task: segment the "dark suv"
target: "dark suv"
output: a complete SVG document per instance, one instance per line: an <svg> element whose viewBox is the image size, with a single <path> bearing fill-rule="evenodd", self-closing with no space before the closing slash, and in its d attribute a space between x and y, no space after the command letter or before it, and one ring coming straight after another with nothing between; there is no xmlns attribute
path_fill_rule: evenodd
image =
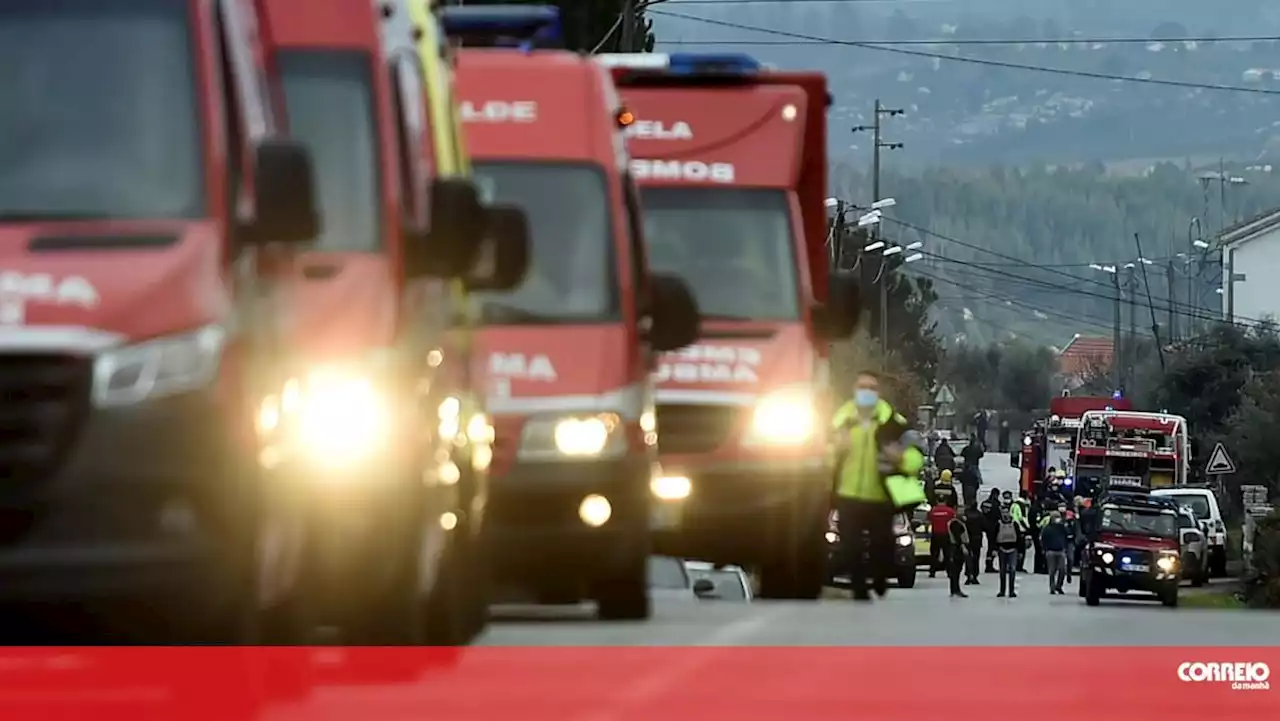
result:
<svg viewBox="0 0 1280 721"><path fill-rule="evenodd" d="M1091 533L1083 562L1079 593L1090 606L1096 606L1107 593L1127 594L1134 592L1154 594L1166 607L1176 607L1178 603L1178 589L1182 574L1182 565L1177 507L1171 500L1139 493L1109 493L1099 499L1098 525Z"/></svg>

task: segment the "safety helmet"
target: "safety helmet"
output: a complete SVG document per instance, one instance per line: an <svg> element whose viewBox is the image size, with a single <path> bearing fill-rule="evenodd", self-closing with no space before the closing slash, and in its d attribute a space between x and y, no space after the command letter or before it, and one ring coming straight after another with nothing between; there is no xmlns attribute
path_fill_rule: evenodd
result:
<svg viewBox="0 0 1280 721"><path fill-rule="evenodd" d="M950 482L953 477L953 472L949 469L943 469L940 474L940 480L943 482Z"/></svg>

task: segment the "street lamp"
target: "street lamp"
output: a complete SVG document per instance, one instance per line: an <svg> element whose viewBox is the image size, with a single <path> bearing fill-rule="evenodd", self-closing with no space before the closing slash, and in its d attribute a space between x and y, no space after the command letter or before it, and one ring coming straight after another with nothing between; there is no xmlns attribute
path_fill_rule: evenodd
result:
<svg viewBox="0 0 1280 721"><path fill-rule="evenodd" d="M885 247L886 243L883 241L875 241L870 243L864 247L864 251L870 252L878 250Z"/></svg>
<svg viewBox="0 0 1280 721"><path fill-rule="evenodd" d="M887 257L898 254L903 252L903 247L895 245L885 249L883 252L883 256Z"/></svg>
<svg viewBox="0 0 1280 721"><path fill-rule="evenodd" d="M923 253L916 252L904 258L904 263L910 263L915 262L920 260L924 257Z"/></svg>
<svg viewBox="0 0 1280 721"><path fill-rule="evenodd" d="M882 219L882 213L878 210L874 210L859 217L857 224L860 228L878 225Z"/></svg>
<svg viewBox="0 0 1280 721"><path fill-rule="evenodd" d="M896 206L896 199L891 197L876 200L871 206L871 210L875 211Z"/></svg>

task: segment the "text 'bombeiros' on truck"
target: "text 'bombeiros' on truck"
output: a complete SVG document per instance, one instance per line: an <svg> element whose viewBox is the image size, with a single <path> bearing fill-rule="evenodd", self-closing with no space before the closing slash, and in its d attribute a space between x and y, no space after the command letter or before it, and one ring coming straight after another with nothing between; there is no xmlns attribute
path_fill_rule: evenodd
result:
<svg viewBox="0 0 1280 721"><path fill-rule="evenodd" d="M830 100L823 74L771 71L745 55L621 54L602 56L635 120L627 130L632 174L640 188L650 266L686 278L696 297L703 320L700 343L663 357L658 368L657 421L661 462L668 483L692 488L676 522L655 532L659 552L757 569L763 597L815 599L825 578L827 524L833 470L828 456L830 415L829 341L849 336L856 325L859 307L857 287L849 278L830 274L826 249L826 113Z"/></svg>
<svg viewBox="0 0 1280 721"><path fill-rule="evenodd" d="M483 198L521 208L528 216L531 241L527 276L514 290L476 293L473 308L480 322L476 374L487 379L496 432L495 481L488 518L496 582L529 588L539 601L552 604L596 600L601 618L640 619L650 616L647 575L653 507L662 505L651 484L657 462L652 373L658 352L675 350L697 339L698 317L692 294L679 277L649 274L636 195L629 176L622 129L631 118L620 102L608 71L581 54L553 48L558 40L558 15L554 7L446 7L441 16L448 36L459 46L457 71L462 115Z"/></svg>

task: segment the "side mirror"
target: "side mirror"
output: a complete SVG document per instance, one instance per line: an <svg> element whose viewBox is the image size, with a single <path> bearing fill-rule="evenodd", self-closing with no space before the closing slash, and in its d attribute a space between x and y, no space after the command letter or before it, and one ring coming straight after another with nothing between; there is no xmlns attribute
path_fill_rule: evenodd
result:
<svg viewBox="0 0 1280 721"><path fill-rule="evenodd" d="M525 278L529 264L530 248L530 233L526 214L519 207L499 205L486 210L486 229L476 262L465 280L468 289L478 291L503 291L515 289Z"/></svg>
<svg viewBox="0 0 1280 721"><path fill-rule="evenodd" d="M656 273L651 276L652 292L652 325L647 336L651 347L657 352L671 352L697 341L700 331L700 317L696 301L690 288L682 279L668 274Z"/></svg>
<svg viewBox="0 0 1280 721"><path fill-rule="evenodd" d="M412 239L405 249L405 273L410 278L429 277L447 279L462 277L475 263L486 227L486 215L475 186L468 178L436 178L432 184L429 197L431 226L426 236Z"/></svg>
<svg viewBox="0 0 1280 721"><path fill-rule="evenodd" d="M303 145L291 139L272 139L261 141L255 149L254 163L255 167L256 219L251 235L256 243L302 244L313 241L321 230L320 212L317 206L313 169L310 154Z"/></svg>
<svg viewBox="0 0 1280 721"><path fill-rule="evenodd" d="M824 304L815 306L813 310L815 325L827 340L837 340L849 337L856 330L859 323L862 309L860 287L857 277L853 273L837 271L830 274L828 285L828 301Z"/></svg>
<svg viewBox="0 0 1280 721"><path fill-rule="evenodd" d="M692 589L694 594L699 598L712 598L717 595L714 583L708 579L702 578L695 581Z"/></svg>

